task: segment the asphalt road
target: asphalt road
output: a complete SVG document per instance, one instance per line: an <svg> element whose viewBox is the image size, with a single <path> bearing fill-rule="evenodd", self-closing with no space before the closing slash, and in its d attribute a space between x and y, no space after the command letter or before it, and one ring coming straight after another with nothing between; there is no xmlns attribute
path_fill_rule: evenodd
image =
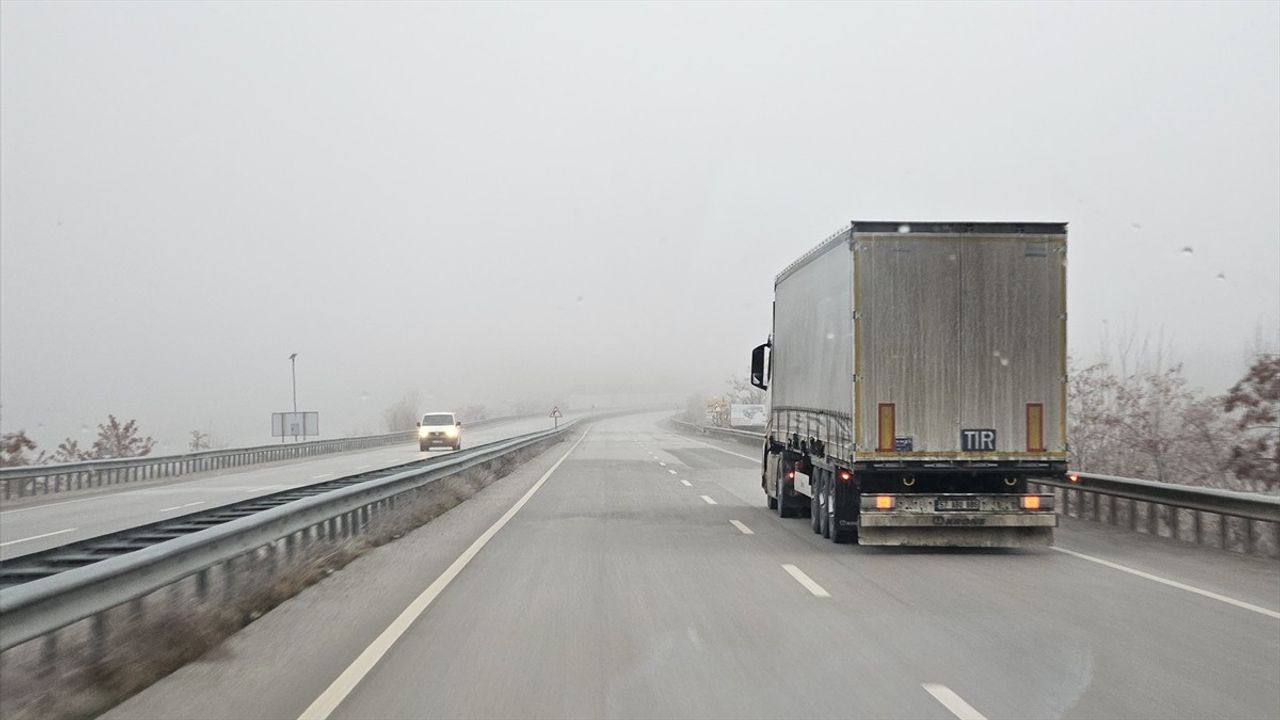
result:
<svg viewBox="0 0 1280 720"><path fill-rule="evenodd" d="M1155 718L1275 718L1280 715L1280 564L1073 523L1059 530L1058 549L1015 551L912 550L837 546L811 533L807 520L781 520L765 509L750 449L671 434L651 415L598 422L577 445L562 443L416 532L371 553L259 619L205 659L185 667L108 713L108 718L588 718Z"/></svg>
<svg viewBox="0 0 1280 720"><path fill-rule="evenodd" d="M415 442L400 445L198 475L107 492L59 499L55 495L47 502L0 511L0 558L7 559L143 524L249 499L255 496L329 480L340 477L450 452L446 449L420 453ZM550 427L548 419L528 418L464 429L464 448Z"/></svg>

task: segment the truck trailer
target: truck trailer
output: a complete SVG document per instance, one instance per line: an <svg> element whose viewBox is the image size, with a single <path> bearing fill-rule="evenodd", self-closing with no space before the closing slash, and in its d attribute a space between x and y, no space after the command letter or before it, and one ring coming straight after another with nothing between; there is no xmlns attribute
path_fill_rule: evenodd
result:
<svg viewBox="0 0 1280 720"><path fill-rule="evenodd" d="M752 350L751 383L768 392L768 414L762 461L762 483L768 506L782 517L808 516L813 530L835 541L877 545L1011 547L1050 544L1057 522L1052 495L1028 491L1037 479L1063 479L1066 469L1066 223L865 222L856 220L785 268L774 280L773 330L768 341Z"/></svg>

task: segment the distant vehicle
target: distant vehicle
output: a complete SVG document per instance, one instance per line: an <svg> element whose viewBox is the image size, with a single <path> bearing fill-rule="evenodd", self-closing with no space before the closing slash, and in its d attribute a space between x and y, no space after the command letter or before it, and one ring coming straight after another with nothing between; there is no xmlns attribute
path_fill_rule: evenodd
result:
<svg viewBox="0 0 1280 720"><path fill-rule="evenodd" d="M772 338L752 352L751 383L768 392L768 415L762 461L762 482L768 505L783 517L810 516L813 531L838 542L886 545L1015 547L1051 543L1056 520L1052 494L1030 493L1027 484L1041 478L1063 480L1066 470L1066 224L1057 223L933 223L855 222L785 268L776 278Z"/></svg>
<svg viewBox="0 0 1280 720"><path fill-rule="evenodd" d="M426 451L435 446L448 447L456 451L462 448L462 423L456 419L455 414L450 412L426 413L418 424L418 438L421 451Z"/></svg>

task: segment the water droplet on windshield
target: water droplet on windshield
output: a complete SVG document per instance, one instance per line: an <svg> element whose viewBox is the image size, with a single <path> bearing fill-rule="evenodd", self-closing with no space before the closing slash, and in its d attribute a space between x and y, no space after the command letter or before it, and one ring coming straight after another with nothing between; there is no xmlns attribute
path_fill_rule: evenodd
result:
<svg viewBox="0 0 1280 720"><path fill-rule="evenodd" d="M1001 357L1000 361L1001 365L1006 367L1008 366L1010 362L1008 358Z"/></svg>
<svg viewBox="0 0 1280 720"><path fill-rule="evenodd" d="M1001 353L999 350L995 350L994 352L993 350L993 357L997 358L1001 357Z"/></svg>
<svg viewBox="0 0 1280 720"><path fill-rule="evenodd" d="M831 332L829 332L825 335L827 340L832 340L835 338L835 334Z"/></svg>
<svg viewBox="0 0 1280 720"><path fill-rule="evenodd" d="M1130 224L1130 227L1135 230L1142 230L1142 226L1140 223L1134 222Z"/></svg>
<svg viewBox="0 0 1280 720"><path fill-rule="evenodd" d="M1188 257L1194 255L1194 250L1190 246L1186 246L1181 250L1181 254Z"/></svg>
<svg viewBox="0 0 1280 720"><path fill-rule="evenodd" d="M1225 274L1221 272L1217 274L1216 279L1220 281L1226 281Z"/></svg>
<svg viewBox="0 0 1280 720"><path fill-rule="evenodd" d="M902 224L897 227L897 232L901 234L905 234L909 233L911 229L908 224Z"/></svg>
<svg viewBox="0 0 1280 720"><path fill-rule="evenodd" d="M954 254L950 254L949 256L949 260L953 262L957 260L957 256Z"/></svg>

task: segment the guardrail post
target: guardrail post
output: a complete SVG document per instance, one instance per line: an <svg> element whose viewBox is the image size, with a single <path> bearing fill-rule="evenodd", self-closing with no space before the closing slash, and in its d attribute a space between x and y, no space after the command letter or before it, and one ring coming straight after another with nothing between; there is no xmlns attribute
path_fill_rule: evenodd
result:
<svg viewBox="0 0 1280 720"><path fill-rule="evenodd" d="M110 611L103 611L92 616L91 658L93 662L100 662L105 658L107 649L108 637L108 630L106 614Z"/></svg>
<svg viewBox="0 0 1280 720"><path fill-rule="evenodd" d="M1244 549L1245 554L1250 555L1254 554L1255 550L1254 531L1255 521L1251 518L1246 518L1244 525L1245 536Z"/></svg>
<svg viewBox="0 0 1280 720"><path fill-rule="evenodd" d="M1158 536L1158 506L1153 503L1146 502L1148 534L1154 535Z"/></svg>
<svg viewBox="0 0 1280 720"><path fill-rule="evenodd" d="M1169 522L1172 540L1180 540L1180 528L1181 524L1180 519L1181 509L1175 506L1168 506Z"/></svg>
<svg viewBox="0 0 1280 720"><path fill-rule="evenodd" d="M1091 493L1092 497L1092 520L1096 522L1101 521L1100 513L1101 495L1095 492Z"/></svg>
<svg viewBox="0 0 1280 720"><path fill-rule="evenodd" d="M1193 516L1195 540L1196 544L1203 544L1202 512L1198 510L1193 510Z"/></svg>

